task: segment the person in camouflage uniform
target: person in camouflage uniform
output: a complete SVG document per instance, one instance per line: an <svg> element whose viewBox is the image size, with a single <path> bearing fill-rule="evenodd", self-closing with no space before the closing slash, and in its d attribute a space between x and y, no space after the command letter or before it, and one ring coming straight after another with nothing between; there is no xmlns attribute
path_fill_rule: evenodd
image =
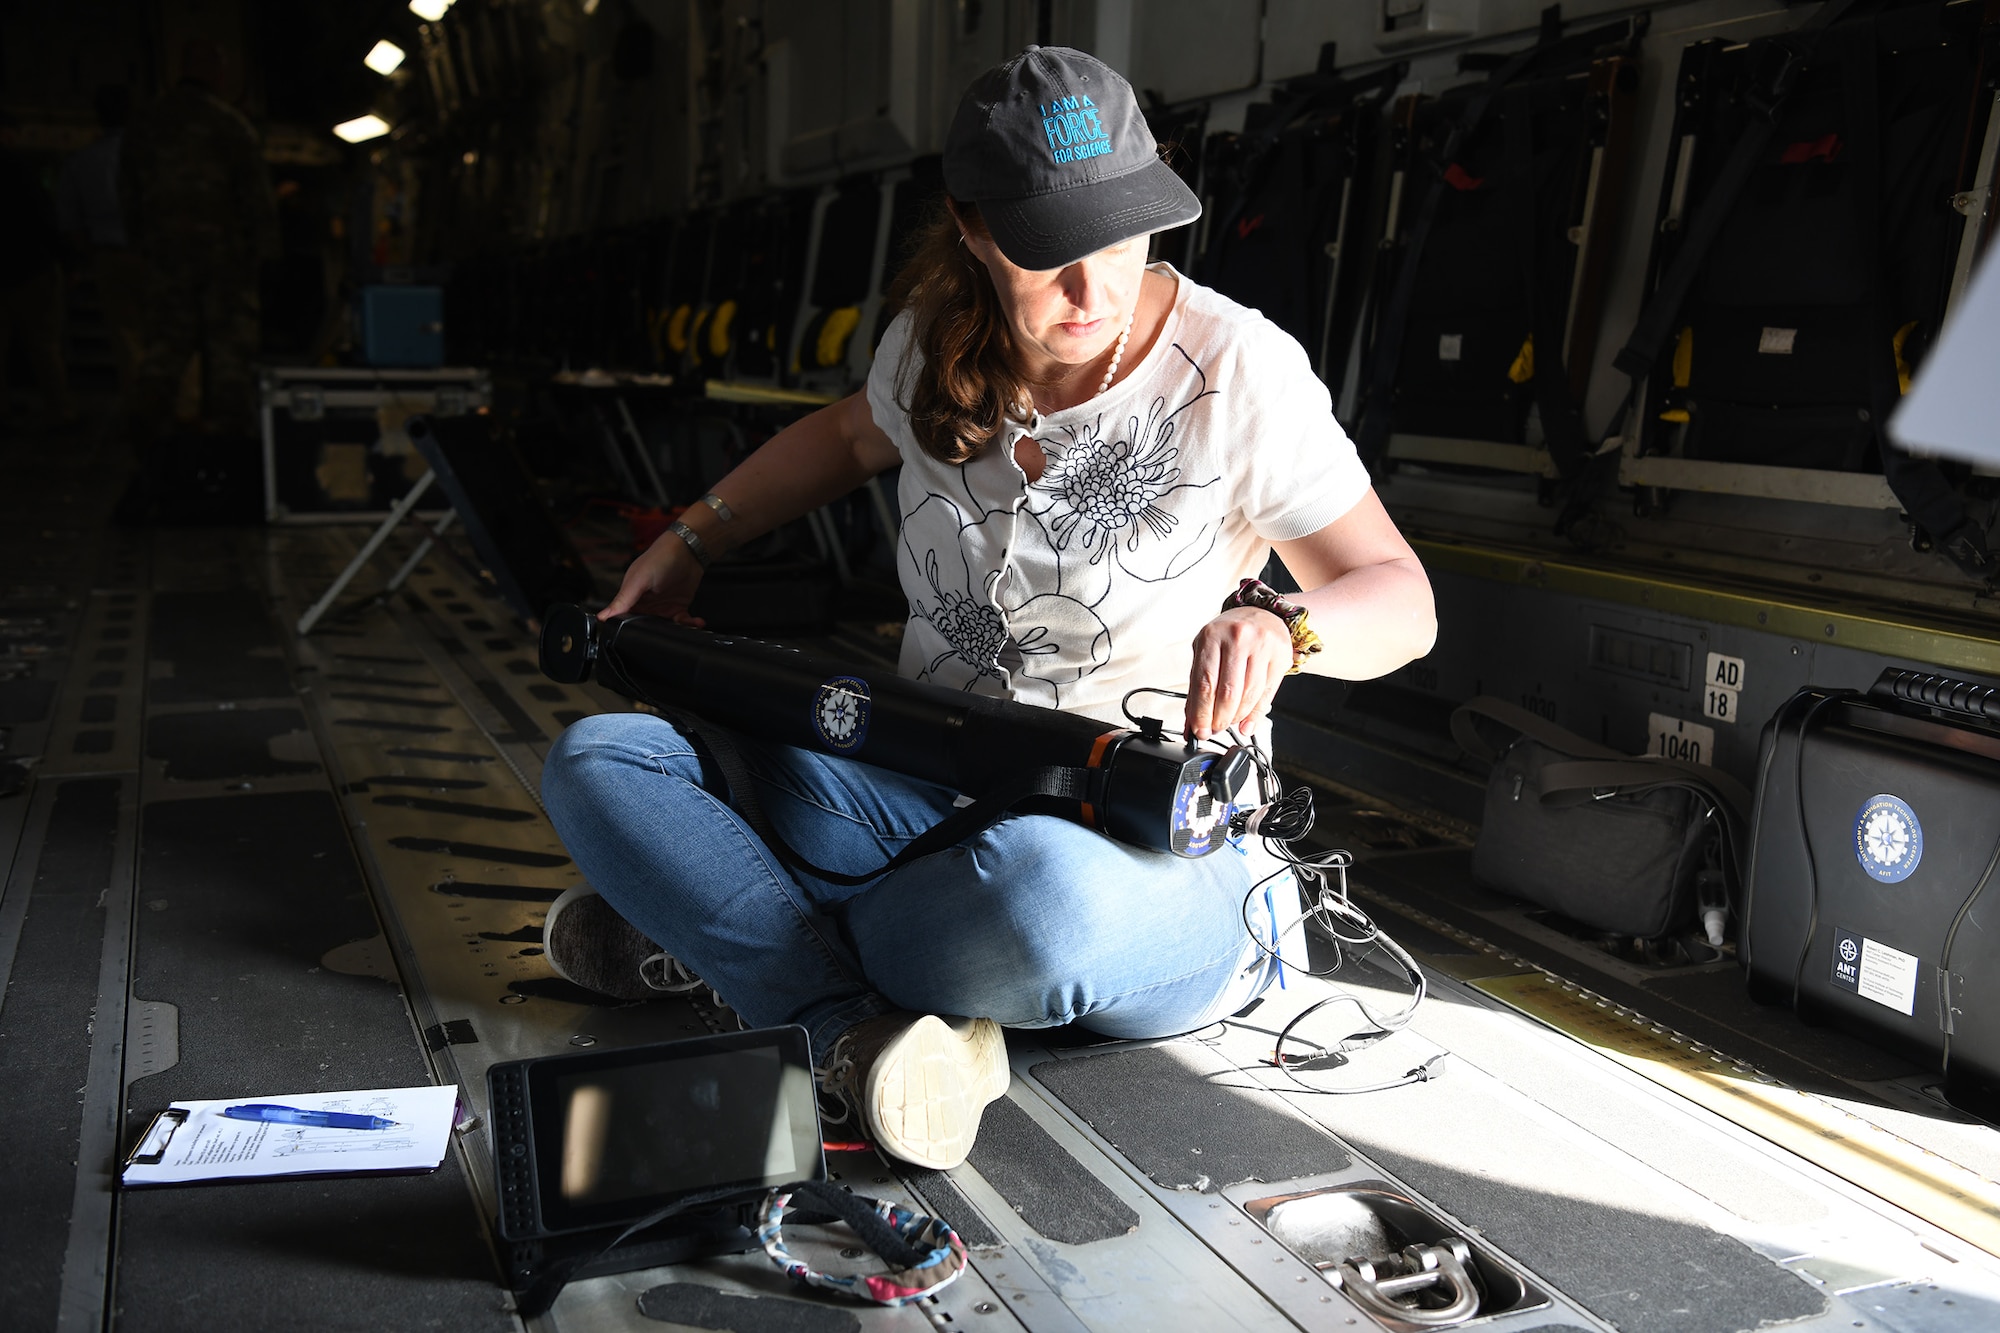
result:
<svg viewBox="0 0 2000 1333"><path fill-rule="evenodd" d="M202 364L202 427L209 433L236 434L254 431L257 407L255 362L259 345L258 264L278 252L278 214L258 135L245 116L217 96L224 83L225 60L215 43L195 37L183 49L181 82L127 130L120 170L120 192L129 238L152 269L146 326L148 346L136 374L128 412L130 430L142 445L158 437L172 421L178 389L191 359L199 353Z"/></svg>

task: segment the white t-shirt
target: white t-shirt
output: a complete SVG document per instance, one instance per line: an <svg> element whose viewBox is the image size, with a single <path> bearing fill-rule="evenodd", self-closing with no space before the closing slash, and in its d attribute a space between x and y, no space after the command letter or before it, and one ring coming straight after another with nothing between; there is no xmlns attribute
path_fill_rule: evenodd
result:
<svg viewBox="0 0 2000 1333"><path fill-rule="evenodd" d="M946 465L925 454L908 425L904 355L912 319L900 315L884 334L866 387L874 420L901 451L899 575L911 609L899 663L902 675L1122 723L1120 699L1135 687L1185 690L1194 638L1242 578L1260 574L1272 542L1304 537L1343 516L1371 484L1300 344L1268 319L1159 265L1152 268L1178 284L1173 307L1149 354L1107 393L1022 427L1010 422L1004 435L963 465ZM1048 460L1044 475L1031 486L1013 456L1023 433L1034 435ZM1141 697L1154 716L1173 705Z"/></svg>

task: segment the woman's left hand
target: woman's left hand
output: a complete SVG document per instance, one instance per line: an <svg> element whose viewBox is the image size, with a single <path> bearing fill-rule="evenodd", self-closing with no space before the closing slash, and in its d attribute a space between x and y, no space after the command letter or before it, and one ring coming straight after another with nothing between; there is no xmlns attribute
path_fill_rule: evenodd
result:
<svg viewBox="0 0 2000 1333"><path fill-rule="evenodd" d="M1202 739L1233 726L1244 733L1261 723L1294 661L1289 628L1279 617L1260 607L1237 607L1223 612L1207 623L1194 640L1186 712L1186 732Z"/></svg>

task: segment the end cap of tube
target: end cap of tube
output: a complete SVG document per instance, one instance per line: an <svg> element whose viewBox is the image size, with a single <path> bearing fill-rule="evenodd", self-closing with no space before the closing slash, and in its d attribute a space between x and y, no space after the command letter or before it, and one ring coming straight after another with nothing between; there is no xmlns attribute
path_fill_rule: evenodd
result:
<svg viewBox="0 0 2000 1333"><path fill-rule="evenodd" d="M560 683L579 684L590 678L597 651L599 622L585 610L572 604L556 604L544 615L539 654L540 667L544 675Z"/></svg>

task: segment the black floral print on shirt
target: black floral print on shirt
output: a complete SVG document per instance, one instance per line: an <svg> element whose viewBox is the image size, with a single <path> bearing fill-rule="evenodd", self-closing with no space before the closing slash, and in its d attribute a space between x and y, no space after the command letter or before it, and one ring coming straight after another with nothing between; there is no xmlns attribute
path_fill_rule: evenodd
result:
<svg viewBox="0 0 2000 1333"><path fill-rule="evenodd" d="M904 589L921 589L911 600L912 615L934 630L942 644L926 651L917 668L917 677L972 690L984 679L1004 683L1008 676L998 661L1011 633L1014 649L1028 666L1013 679L1015 697L1052 706L1060 704L1059 684L1088 674L1110 658L1110 632L1091 608L1057 591L1013 590L1001 569L976 570L967 552L978 547L978 530L989 521L1008 519L1007 511L993 511L969 519L955 500L932 492L904 519L898 564Z"/></svg>
<svg viewBox="0 0 2000 1333"><path fill-rule="evenodd" d="M1025 488L1011 461L994 450L956 468L962 498L927 490L903 519L899 557L900 582L911 598L912 616L936 633L913 664L919 677L974 690L994 681L1022 700L1061 707L1066 689L1102 668L1112 658L1112 635L1100 610L1119 582L1154 583L1182 576L1213 550L1224 515L1205 493L1222 478L1190 479L1179 437L1194 406L1215 395L1202 368L1175 343L1189 373L1185 400L1170 409L1165 394L1120 423L1098 415L1037 439L1048 462L1040 479Z"/></svg>
<svg viewBox="0 0 2000 1333"><path fill-rule="evenodd" d="M1149 581L1179 575L1204 555L1214 539L1214 524L1198 523L1188 531L1169 500L1179 491L1211 487L1221 478L1187 479L1175 439L1188 411L1217 392L1208 388L1206 374L1177 343L1171 349L1184 359L1195 380L1194 393L1170 412L1165 396L1154 398L1143 421L1136 414L1108 430L1102 417L1062 428L1062 438L1038 439L1049 463L1040 479L1029 486L1027 509L1047 527L1059 560L1073 545L1085 551L1092 566L1116 555L1124 573ZM1127 561L1147 544L1165 547L1140 560Z"/></svg>

